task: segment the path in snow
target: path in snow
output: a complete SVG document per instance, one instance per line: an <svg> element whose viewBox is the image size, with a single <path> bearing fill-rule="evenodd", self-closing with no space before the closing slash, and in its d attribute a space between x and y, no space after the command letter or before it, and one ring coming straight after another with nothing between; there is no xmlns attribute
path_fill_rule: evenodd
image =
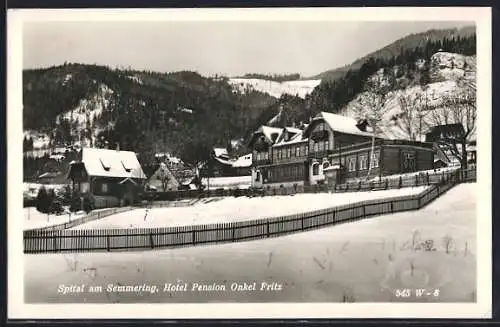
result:
<svg viewBox="0 0 500 327"><path fill-rule="evenodd" d="M111 216L74 227L73 229L100 229L158 227L192 225L249 220L289 215L304 212L308 212L371 199L375 199L416 194L421 192L427 187L423 187L407 188L396 190L388 190L369 192L337 193L297 194L298 195L256 197L252 198L244 197L226 197L219 201L196 204L190 207L162 208L148 209L146 222L144 220L146 209L138 209Z"/></svg>
<svg viewBox="0 0 500 327"><path fill-rule="evenodd" d="M262 240L220 245L138 252L24 255L25 303L74 303L201 302L338 302L346 301L365 302L416 301L467 302L475 301L476 279L476 184L463 184L457 186L422 210L399 213L313 231ZM140 285L144 283L158 286L158 293L87 293L57 294L58 285L83 284L87 285L101 285L105 289L107 284ZM233 281L252 283L275 282L282 285L282 291L261 291L233 292L228 289ZM393 292L398 288L439 290L439 296L396 298ZM226 285L226 292L191 292L193 282L210 284L215 283ZM164 292L164 283L188 283L188 292ZM424 251L411 245L433 241L434 251ZM444 238L451 240L448 252L443 242Z"/></svg>

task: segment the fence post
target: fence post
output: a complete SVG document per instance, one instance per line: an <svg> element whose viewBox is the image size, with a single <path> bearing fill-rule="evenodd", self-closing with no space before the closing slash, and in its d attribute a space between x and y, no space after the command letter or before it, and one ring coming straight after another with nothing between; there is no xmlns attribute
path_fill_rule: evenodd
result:
<svg viewBox="0 0 500 327"><path fill-rule="evenodd" d="M107 242L107 250L109 253L110 249L110 235L108 234L106 238Z"/></svg>
<svg viewBox="0 0 500 327"><path fill-rule="evenodd" d="M192 229L193 227L192 234L192 244L194 245L196 243L195 236L195 228L193 225Z"/></svg>
<svg viewBox="0 0 500 327"><path fill-rule="evenodd" d="M235 239L235 232L236 228L237 227L233 226L232 231L232 240L234 243Z"/></svg>
<svg viewBox="0 0 500 327"><path fill-rule="evenodd" d="M418 175L415 175L415 186L419 186L418 179L419 181L418 176Z"/></svg>
<svg viewBox="0 0 500 327"><path fill-rule="evenodd" d="M53 235L53 240L54 252L57 252L57 245L56 236L54 232Z"/></svg>
<svg viewBox="0 0 500 327"><path fill-rule="evenodd" d="M393 201L390 201L390 212L393 213L394 211L393 207L394 203Z"/></svg>
<svg viewBox="0 0 500 327"><path fill-rule="evenodd" d="M430 185L429 175L428 171L426 174L427 184L428 185Z"/></svg>
<svg viewBox="0 0 500 327"><path fill-rule="evenodd" d="M389 189L388 188L388 180L386 177L385 182L385 190Z"/></svg>
<svg viewBox="0 0 500 327"><path fill-rule="evenodd" d="M154 245L152 233L149 233L150 240L150 244L152 249L154 248Z"/></svg>
<svg viewBox="0 0 500 327"><path fill-rule="evenodd" d="M267 236L269 239L270 235L270 224L268 220L266 226L267 224Z"/></svg>
<svg viewBox="0 0 500 327"><path fill-rule="evenodd" d="M402 176L399 176L399 183L398 188L401 188L402 186Z"/></svg>
<svg viewBox="0 0 500 327"><path fill-rule="evenodd" d="M304 215L302 215L301 218L301 231L305 230L304 229Z"/></svg>
<svg viewBox="0 0 500 327"><path fill-rule="evenodd" d="M361 181L359 181L358 184L358 190L362 189L361 188Z"/></svg>

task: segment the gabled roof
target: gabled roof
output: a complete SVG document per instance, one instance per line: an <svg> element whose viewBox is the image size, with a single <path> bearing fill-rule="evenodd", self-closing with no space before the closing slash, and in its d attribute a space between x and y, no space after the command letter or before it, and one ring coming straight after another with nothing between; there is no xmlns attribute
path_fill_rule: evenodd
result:
<svg viewBox="0 0 500 327"><path fill-rule="evenodd" d="M93 176L131 178L145 179L146 177L139 162L135 153L131 151L122 151L106 149L92 148L82 148L82 161L89 176Z"/></svg>
<svg viewBox="0 0 500 327"><path fill-rule="evenodd" d="M322 112L315 116L304 132L305 135L307 136L314 122L319 121L325 121L333 131L347 134L365 136L372 136L372 133L368 132L364 132L357 127L358 122L353 118L341 115L326 112Z"/></svg>
<svg viewBox="0 0 500 327"><path fill-rule="evenodd" d="M251 154L247 154L238 158L233 162L232 166L236 168L249 167L252 165L252 154L250 153Z"/></svg>
<svg viewBox="0 0 500 327"><path fill-rule="evenodd" d="M223 148L215 148L214 147L213 152L215 156L215 157L219 157L223 156L228 157L228 154L227 149Z"/></svg>
<svg viewBox="0 0 500 327"><path fill-rule="evenodd" d="M300 129L299 132L294 135L288 140L281 139L273 145L276 146L278 146L292 144L303 142L307 141L309 139L305 138L304 139L303 133Z"/></svg>
<svg viewBox="0 0 500 327"><path fill-rule="evenodd" d="M278 138L281 134L282 132L282 128L273 127L264 125L257 130L253 133L249 141L250 146L252 144L254 140L256 135L263 134L265 138L268 143L273 144ZM273 135L275 135L275 138L273 138Z"/></svg>

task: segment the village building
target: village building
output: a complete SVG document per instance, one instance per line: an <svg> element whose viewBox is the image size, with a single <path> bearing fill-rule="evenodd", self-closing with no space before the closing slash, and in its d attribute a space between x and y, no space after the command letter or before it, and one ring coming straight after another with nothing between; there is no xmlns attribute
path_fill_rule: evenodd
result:
<svg viewBox="0 0 500 327"><path fill-rule="evenodd" d="M231 158L225 148L214 148L211 153L211 156L209 160L200 165L200 173L202 177L225 177L248 176L251 174L252 159L252 155L248 154L235 158Z"/></svg>
<svg viewBox="0 0 500 327"><path fill-rule="evenodd" d="M77 160L71 162L68 174L68 178L72 183L72 189L75 194L80 195L89 194L93 196L95 208L99 208L130 204L139 200L139 195L143 188L146 177L139 162L135 153L131 151L126 151L92 148L82 148Z"/></svg>
<svg viewBox="0 0 500 327"><path fill-rule="evenodd" d="M425 136L426 142L432 142L440 149L436 149L439 156L435 161L438 164L440 160L444 162L449 166L460 166L461 164L459 158L462 153L463 142L465 141L465 148L467 156L467 164L475 165L477 153L476 146L476 135L475 131L469 136L467 140L464 140L465 131L463 125L459 123L454 123L452 124L438 125L430 127Z"/></svg>
<svg viewBox="0 0 500 327"><path fill-rule="evenodd" d="M334 185L368 177L368 173L370 169L370 177L375 177L433 169L434 149L431 143L400 140L390 140L376 137L372 146L372 135L366 122L336 114L321 112L302 130L291 127L279 128L263 126L252 135L249 144L255 159L252 166L252 186L258 188L262 187L267 189L287 187L291 187L299 191L305 187L320 184L326 184L330 187Z"/></svg>
<svg viewBox="0 0 500 327"><path fill-rule="evenodd" d="M147 180L146 185L147 189L154 190L162 192L178 190L179 186L181 185L177 179L169 168L168 165L163 162L159 164L158 163L158 167L154 172Z"/></svg>

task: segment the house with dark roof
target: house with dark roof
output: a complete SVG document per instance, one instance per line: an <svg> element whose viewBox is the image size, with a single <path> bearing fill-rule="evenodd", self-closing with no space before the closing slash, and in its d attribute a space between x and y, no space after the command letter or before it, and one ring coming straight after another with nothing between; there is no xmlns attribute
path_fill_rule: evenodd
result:
<svg viewBox="0 0 500 327"><path fill-rule="evenodd" d="M264 125L252 135L249 145L252 149L254 158L252 166L252 186L257 187L270 188L292 187L299 189L305 186L320 184L332 185L358 179L367 178L369 169L371 177L433 169L434 151L432 143L385 139L377 136L372 148L372 132L366 121L358 121L352 118L332 113L321 112L302 130L287 127L282 129L270 128Z"/></svg>
<svg viewBox="0 0 500 327"><path fill-rule="evenodd" d="M99 208L130 204L139 200L139 196L143 188L146 177L135 153L131 151L126 151L92 148L82 148L77 160L71 161L67 178L71 180L73 192L78 195L89 194L93 196L95 208Z"/></svg>

